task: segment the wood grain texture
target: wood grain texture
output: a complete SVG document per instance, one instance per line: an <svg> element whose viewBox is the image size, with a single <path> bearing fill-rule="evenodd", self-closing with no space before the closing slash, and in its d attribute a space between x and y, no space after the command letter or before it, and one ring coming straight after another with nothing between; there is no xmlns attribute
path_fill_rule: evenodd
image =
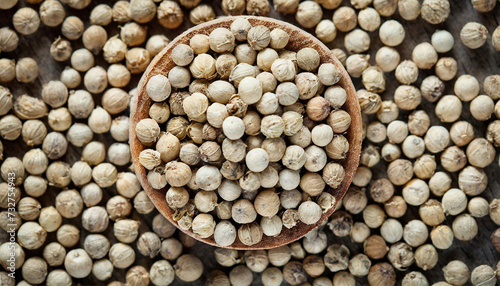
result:
<svg viewBox="0 0 500 286"><path fill-rule="evenodd" d="M438 29L446 29L454 35L456 44L452 51L441 56L452 56L459 62L459 74L471 74L477 77L480 82L489 74L500 74L500 54L493 49L490 36L485 46L477 50L470 50L461 43L459 33L464 24L470 21L482 22L491 34L500 22L500 4L491 12L484 15L474 10L469 0L450 0L452 12L451 17L441 25L433 26L420 19L410 22L402 20L397 14L393 16L405 26L406 38L402 45L397 47L402 59L411 59L411 50L420 42L429 41L433 32ZM6 85L17 96L26 93L39 97L42 84L59 78L59 74L69 62L59 63L54 61L49 54L50 45L60 33L60 27L56 28L41 27L34 36L20 36L20 45L17 51L10 53L1 53L0 57L15 58L30 56L37 60L42 71L38 79L32 84L11 83ZM480 234L470 242L455 241L451 249L439 251L439 264L433 269L423 272L432 284L444 280L441 268L451 260L458 259L466 262L471 270L482 263L495 267L500 257L489 241L489 236L498 227L487 217L478 219ZM203 285L210 270L220 269L229 274L229 270L216 264L213 253L214 247L199 243L184 252L195 254L203 260L205 268L204 276L196 282L186 283L176 279L172 285ZM489 185L485 192L481 195L489 200L500 197L500 169L497 160L485 170L489 179ZM161 33L172 39L189 27L188 11L185 10L185 23L175 30L167 30L158 25L156 19L148 26L148 36ZM8 146L4 152L5 157L14 156L21 158L28 148L21 140L10 142L2 140L4 146ZM337 238L327 228L329 243L339 243L346 244L353 254L362 252L362 245L352 243L348 237ZM476 127L476 136L484 136L487 123L474 120L468 113L469 104L465 103L461 118L470 122ZM152 219L156 213L145 216L134 212L130 217L141 222L140 232L150 231ZM383 99L391 99L394 91L398 84L394 77L394 72L387 75L387 91L382 94ZM54 204L54 198L60 190L51 187L40 200L44 207ZM377 49L383 46L378 39L378 31L370 33L372 40L370 53L372 57L370 63L375 64L374 60ZM8 26L12 28L11 20L16 8L6 11L0 11L0 26ZM61 159L71 163L80 159L82 149L73 147L68 150L67 155ZM96 280L92 275L84 279L73 279L75 285L101 285L106 284ZM137 251L135 264L149 267L154 260L143 257ZM67 9L67 15L76 15L83 19L88 19L90 8L82 11ZM433 114L434 104L423 102L421 108L430 113L434 124L441 125ZM411 207L401 221L406 222L418 216L418 208ZM374 170L374 179L385 177L385 166L382 162ZM293 16L281 16L273 10L269 16L296 24ZM107 281L119 280L125 282L125 270L116 269L112 279ZM335 41L327 46L331 48L342 47L344 33L339 33ZM113 139L107 135L95 135L93 139L104 142L109 146ZM105 189L105 196L101 205L105 205L106 200L117 194L114 188ZM223 14L218 1L202 1L213 6L219 16ZM118 24L107 27L109 37L119 33ZM434 71L421 71L416 86L420 86L421 80ZM406 272L398 272L398 281L402 279L405 273L412 271L421 271L414 265ZM36 251L26 251L26 257L41 256L41 249ZM81 228L80 244L73 248L82 247L87 232ZM117 242L112 233L112 228L108 227L106 234L112 243ZM446 94L453 94L453 80L446 84ZM70 223L80 226L80 218L66 220L62 223ZM135 75L127 90L137 85L139 77ZM259 274L254 274L254 285L262 285ZM107 67L102 57L98 55L97 64ZM331 19L332 11L325 11L323 19ZM113 1L93 1L92 6L102 3L112 4ZM82 47L81 40L72 43L74 49ZM15 7L29 6L38 10L39 5L28 5L20 3ZM353 79L356 88L362 88L360 79ZM367 285L366 279L357 278L358 285ZM55 241L55 233L50 233L46 241ZM408 112L401 112L400 119L407 120ZM0 234L0 241L5 241L6 237L3 230ZM451 225L454 217L447 217L446 224ZM100 102L100 95L95 95L96 104ZM325 271L324 276L333 277L332 273ZM354 219L359 221L363 218L358 215ZM343 5L348 5L349 0L344 0ZM456 179L452 185L457 186ZM396 189L400 194L401 188ZM90 24L86 20L86 27ZM126 171L126 167L119 170Z"/></svg>

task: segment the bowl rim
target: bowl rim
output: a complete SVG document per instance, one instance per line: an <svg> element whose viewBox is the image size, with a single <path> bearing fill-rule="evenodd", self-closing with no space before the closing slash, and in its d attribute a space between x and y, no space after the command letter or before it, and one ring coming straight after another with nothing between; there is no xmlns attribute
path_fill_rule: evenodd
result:
<svg viewBox="0 0 500 286"><path fill-rule="evenodd" d="M227 16L192 27L176 37L159 53L153 59L143 74L137 88L137 93L131 98L130 107L129 141L134 169L139 181L158 211L181 231L199 241L218 247L240 250L250 250L269 249L289 244L303 237L320 225L331 216L348 189L358 166L360 157L362 138L362 118L359 104L353 84L349 75L341 63L331 52L329 48L311 34L289 23L271 18L256 16ZM265 25L271 28L280 28L289 33L291 40L287 46L299 46L291 49L297 51L297 48L312 47L320 53L321 63L330 62L337 66L342 72L342 79L336 84L343 87L347 94L347 99L342 109L348 112L351 117L351 124L348 130L344 135L349 141L349 150L347 156L341 163L345 170L345 177L341 185L335 189L327 188L329 193L333 195L336 199L335 205L322 214L321 218L316 224L307 225L299 221L297 225L290 229L283 227L282 231L277 237L268 237L264 235L259 243L252 245L244 245L237 237L235 242L231 245L227 246L218 245L213 238L213 235L208 238L202 238L190 230L182 230L171 216L173 211L168 205L165 198L167 186L160 190L154 189L150 186L147 180L147 170L140 164L138 159L140 152L146 148L138 139L135 133L135 127L141 119L148 118L149 107L152 102L146 92L145 88L149 78L161 72L167 74L165 67L169 59L169 54L174 47L181 43L188 44L190 38L196 34L208 34L215 29L220 27L229 28L230 24L238 18L246 18L253 26L260 25Z"/></svg>

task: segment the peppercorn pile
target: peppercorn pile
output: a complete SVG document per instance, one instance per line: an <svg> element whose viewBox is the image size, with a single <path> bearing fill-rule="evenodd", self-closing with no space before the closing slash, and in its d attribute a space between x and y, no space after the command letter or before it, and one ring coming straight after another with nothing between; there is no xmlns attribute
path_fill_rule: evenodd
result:
<svg viewBox="0 0 500 286"><path fill-rule="evenodd" d="M129 1L52 0L0 1L0 148L1 160L0 207L0 285L184 285L409 285L495 285L500 235L500 197L497 192L499 171L496 149L500 144L500 90L498 9L496 0L449 1L445 0L358 0L300 1L224 0L220 2L133 0ZM133 173L128 143L129 102L139 78L154 56L175 36L186 28L226 14L266 15L295 22L327 44L344 65L355 83L364 119L364 140L360 166L347 194L330 219L301 240L275 249L243 252L208 247L183 234L157 212ZM266 150L263 116L284 117L286 112L297 112L303 122L308 122L307 101L294 102L292 111L278 98L263 92L260 102L279 102L279 109L271 110L272 104L261 104L239 117L242 97L236 82L205 85L206 68L189 68L203 52L207 38L199 37L177 50L181 61L190 47L195 55L188 63L178 62L178 73L156 78L150 96L170 82L170 97L152 105L149 124L162 125L160 140L177 141L180 135L193 141L180 145L177 165L209 160L217 146L223 154L224 141L235 140L245 117L251 122L261 120L257 129L263 137L231 146L233 157L256 149ZM259 67L255 75L237 80L267 82L273 80L272 62L274 53L236 39L232 55L214 57L216 73L218 60ZM234 195L230 181L217 189L216 211L207 210L218 222L233 216L230 197ZM279 193L279 211L318 201L315 195L301 193L299 187ZM214 105L209 87L226 97L230 85L240 95L212 108L228 113L227 131L217 111L209 121L208 110ZM336 113L335 102L343 92L333 84L322 93ZM220 120L221 126L205 127L199 113L199 98L211 102L204 112L208 122ZM211 191L200 191L198 214L214 204ZM153 146L143 161L154 165L157 151L162 165L167 161ZM258 177L261 187L254 195L266 196L265 185L273 175ZM179 204L186 194L174 188L169 203ZM279 58L299 64L300 54L288 53ZM240 162L249 169L262 164L251 157ZM305 124L299 132L310 133L321 125ZM11 256L15 261L15 280L9 277ZM14 248L9 244L11 227L16 231ZM203 138L205 133L218 135L216 141ZM248 190L242 186L241 194L232 200L238 202ZM245 198L256 209L257 198ZM262 219L252 225L263 229ZM296 78L307 70L301 66ZM287 204L295 197L299 204ZM325 91L332 90L331 101Z"/></svg>
<svg viewBox="0 0 500 286"><path fill-rule="evenodd" d="M153 147L142 150L137 161L148 170L147 180L154 189L168 188L165 201L174 212L173 218L181 228L203 238L213 237L218 246L231 246L237 239L244 245L251 246L260 243L264 236L280 239L283 227L297 232L301 231L299 221L309 226L319 223L323 213L335 207L335 197L326 191L327 186L336 190L344 181L345 171L339 160L345 159L349 149L349 143L343 135L350 127L351 117L343 108L348 93L338 83L343 73L334 63L321 63L319 51L305 47L296 52L284 49L289 41L289 34L280 28L271 29L263 25L252 26L248 20L240 18L231 23L230 28L215 28L209 35L195 34L188 44L180 44L173 48L170 56L176 66L152 76L145 85L147 96L156 102L149 107L149 117L141 120L135 126L136 137L143 145ZM169 112L176 116L168 119ZM172 88L178 91L171 95ZM306 115L305 124L302 113Z"/></svg>

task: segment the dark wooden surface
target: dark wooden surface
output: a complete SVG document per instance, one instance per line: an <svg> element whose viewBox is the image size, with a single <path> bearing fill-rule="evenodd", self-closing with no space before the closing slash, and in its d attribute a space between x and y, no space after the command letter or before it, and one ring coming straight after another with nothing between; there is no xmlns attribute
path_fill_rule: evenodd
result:
<svg viewBox="0 0 500 286"><path fill-rule="evenodd" d="M500 73L500 54L493 49L490 36L486 45L478 50L470 50L461 43L459 36L462 26L469 21L477 21L483 23L491 34L500 23L500 4L492 12L485 14L476 12L468 0L450 0L452 9L451 16L444 24L433 26L420 19L410 22L404 21L396 14L392 17L400 21L406 28L406 37L404 43L397 48L402 59L411 59L411 52L414 46L425 41L429 41L433 32L438 29L446 29L455 36L455 48L449 53L441 56L452 56L458 61L459 69L458 75L465 74L475 75L481 83L487 75ZM32 84L11 83L6 85L17 96L26 93L35 96L40 96L41 86L51 80L58 79L60 73L69 62L60 63L53 60L48 53L50 45L60 33L60 28L50 28L42 26L35 35L27 36L20 36L20 47L13 53L1 53L0 57L12 58L33 57L39 63L41 72L39 78ZM461 242L456 240L450 249L439 252L439 263L434 269L424 272L432 284L443 280L442 267L451 260L458 259L466 262L471 270L482 263L494 267L500 257L489 241L489 236L496 227L489 218L477 219L479 226L479 235L470 242ZM205 267L204 276L194 283L183 283L176 278L174 285L202 285L209 271L215 269L222 269L214 260L212 247L199 243L186 252L191 252L203 260ZM485 170L489 178L489 185L486 191L481 195L490 200L495 197L500 197L500 169L497 160ZM188 18L189 11L185 10L185 20L182 26L174 30L168 30L162 27L154 20L149 24L148 35L164 34L171 40L191 25ZM21 158L28 148L20 139L15 142L3 141L5 148L4 157L15 156ZM465 102L462 119L472 123L476 128L476 136L484 136L487 123L475 121L468 113L469 104ZM330 243L346 243L353 254L362 252L362 246L350 242L349 238L337 238L327 229ZM151 222L156 211L149 215L140 215L135 212L130 217L141 221L141 231L151 230ZM398 85L393 72L387 75L387 91L382 94L383 99L391 99L393 92ZM53 205L55 196L61 190L50 188L40 200L43 206ZM6 11L0 11L0 26L8 26L12 28L11 20L16 8ZM71 163L79 160L82 148L69 148L67 155L61 159ZM372 56L371 63L375 64L375 53L382 45L377 38L378 31L371 33L372 39L370 52ZM85 20L87 27L90 8L81 11L67 8L67 14L77 16ZM98 285L103 284L90 276L85 279L74 279L75 284L86 285ZM424 102L421 107L431 115L434 124L441 125L433 114L434 105ZM135 264L148 268L152 263L151 259L142 257L138 252ZM374 179L385 176L385 164L381 163L375 167ZM402 221L406 222L418 216L418 209L411 207ZM271 10L270 17L284 20L296 24L293 16L282 16ZM328 45L332 48L342 47L344 33L339 33L335 41ZM109 135L95 135L94 140L102 141L109 145L113 140ZM218 15L223 15L219 1L203 1L213 6ZM116 194L114 188L105 189L105 196L101 204L105 204L106 200ZM108 37L118 33L118 25L112 24L107 27ZM115 270L113 279L124 281L125 270ZM416 86L420 86L421 80L433 72L432 71L421 72ZM446 94L453 94L453 80L446 84ZM137 74L126 89L130 91L137 83L139 78ZM100 54L96 59L97 65L108 67ZM66 219L62 222L80 225L80 217L70 220ZM111 242L116 242L110 226L106 232ZM26 251L26 257L41 255L40 251ZM75 248L82 247L86 232L82 229L80 243ZM81 48L82 44L80 40L72 42L73 49ZM38 5L26 5L21 0L16 7L29 6L38 10ZM262 285L259 276L254 273L254 285ZM102 3L112 3L112 1L94 1L89 7ZM47 242L55 240L55 233L48 234ZM362 88L360 79L354 79L355 87ZM331 18L332 11L325 11L323 18ZM358 279L358 285L367 285L366 279ZM400 119L407 119L408 112L401 112ZM414 265L407 271L422 271ZM448 217L446 222L449 226L455 217ZM100 101L100 95L94 97L97 105ZM324 276L333 277L332 273L325 271ZM404 273L398 272L398 280L402 279ZM2 242L5 238L5 233L1 232L0 237ZM363 220L358 215L355 220ZM347 5L349 1L345 0L343 4ZM455 180L452 186L458 186ZM125 167L119 171L126 171Z"/></svg>

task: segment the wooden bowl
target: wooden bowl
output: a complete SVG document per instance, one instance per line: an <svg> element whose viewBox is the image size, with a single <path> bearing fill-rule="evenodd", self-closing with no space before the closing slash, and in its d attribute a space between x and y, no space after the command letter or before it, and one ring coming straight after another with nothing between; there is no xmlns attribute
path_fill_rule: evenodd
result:
<svg viewBox="0 0 500 286"><path fill-rule="evenodd" d="M189 44L189 39L196 34L204 34L209 35L211 31L220 27L229 28L231 24L237 17L225 17L193 27L177 37L154 58L143 75L138 87L138 95L131 101L130 130L130 147L136 174L142 186L160 213L176 226L178 225L172 218L173 211L167 204L165 196L167 188L160 190L153 189L148 183L146 170L138 161L139 154L145 148L137 138L135 132L136 125L141 119L148 118L149 107L152 103L146 92L146 84L151 77L160 73L166 75L175 65L171 60L170 53L177 44ZM323 43L310 34L288 23L264 17L240 16L247 19L253 26L264 25L270 28L281 28L291 36L286 49L298 52L301 48L308 47L316 49L320 55L322 63L328 62L334 64L344 73L338 84L347 91L347 100L343 108L350 114L352 122L346 136L350 144L349 151L346 158L342 163L345 169L345 178L340 187L334 190L328 190L336 199L337 204L342 199L350 184L358 166L362 139L362 122L359 104L351 79L340 62ZM245 245L237 239L229 248L245 250L250 249L268 249L288 244L302 237L325 221L334 212L335 206L322 215L321 219L315 225L307 225L301 222L290 230L284 227L280 235L273 237L268 237L264 235L262 241L257 244L250 246ZM202 238L190 231L183 231L187 234L198 240L214 246L218 246L212 237Z"/></svg>

